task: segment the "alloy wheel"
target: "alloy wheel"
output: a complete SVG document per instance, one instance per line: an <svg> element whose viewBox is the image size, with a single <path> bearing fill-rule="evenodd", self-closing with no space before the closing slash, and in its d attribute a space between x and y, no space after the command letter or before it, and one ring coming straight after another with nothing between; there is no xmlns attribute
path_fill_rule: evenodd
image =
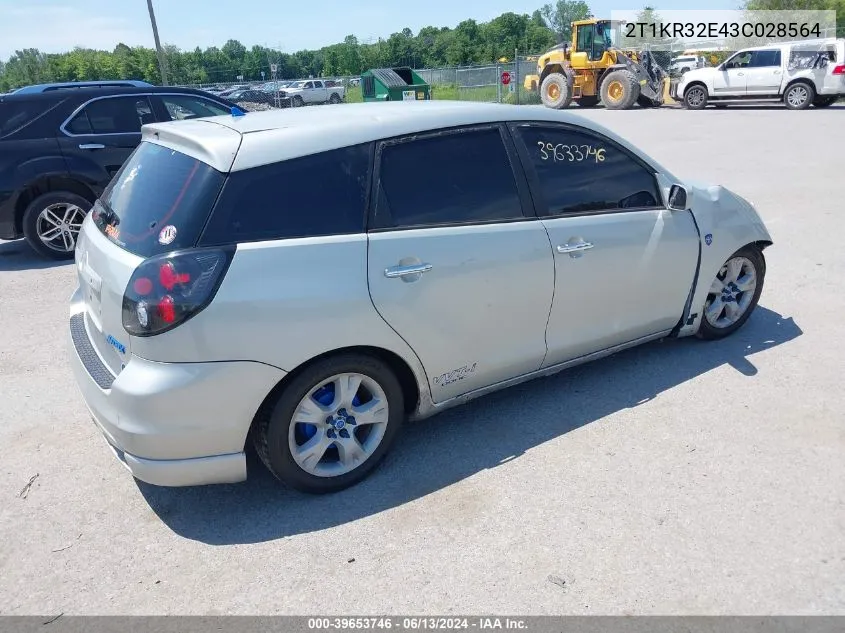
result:
<svg viewBox="0 0 845 633"><path fill-rule="evenodd" d="M799 108L805 104L808 100L810 95L808 89L804 86L799 84L793 87L789 92L787 96L787 99L790 105L796 108Z"/></svg>
<svg viewBox="0 0 845 633"><path fill-rule="evenodd" d="M752 303L757 285L757 273L753 263L746 257L734 257L726 262L711 285L705 305L704 315L707 321L712 327L720 329L728 328L741 319Z"/></svg>
<svg viewBox="0 0 845 633"><path fill-rule="evenodd" d="M693 87L688 93L687 97L687 101L689 105L693 107L697 107L701 105L704 101L706 95L703 88L697 87Z"/></svg>
<svg viewBox="0 0 845 633"><path fill-rule="evenodd" d="M309 391L296 407L289 426L288 436L289 448L294 460L301 469L312 475L320 477L335 477L348 473L362 464L374 454L384 437L389 417L388 401L384 390L374 379L359 373L345 373L332 376Z"/></svg>
<svg viewBox="0 0 845 633"><path fill-rule="evenodd" d="M57 203L47 206L39 215L36 222L36 228L38 236L43 243L53 251L65 253L74 252L79 233L86 215L85 211L77 205L66 203Z"/></svg>

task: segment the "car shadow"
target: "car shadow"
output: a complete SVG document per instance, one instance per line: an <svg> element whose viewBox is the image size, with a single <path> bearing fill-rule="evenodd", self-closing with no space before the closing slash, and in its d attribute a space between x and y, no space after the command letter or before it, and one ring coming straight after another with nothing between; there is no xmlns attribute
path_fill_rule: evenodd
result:
<svg viewBox="0 0 845 633"><path fill-rule="evenodd" d="M72 259L58 261L45 258L38 254L28 245L24 239L9 241L0 241L0 272L46 269L64 266L74 263Z"/></svg>
<svg viewBox="0 0 845 633"><path fill-rule="evenodd" d="M671 339L646 345L545 378L534 380L490 395L421 422L408 424L382 465L360 484L339 493L314 497L285 488L270 475L253 454L249 458L249 480L241 484L182 488L163 488L136 482L141 492L152 509L168 527L181 536L212 545L257 543L330 528L396 507L449 486L475 474L520 457L530 449L618 411L637 406L678 385L726 364L752 380L757 371L749 356L794 340L804 333L792 320L760 306L742 329L726 339L707 343L694 338Z"/></svg>

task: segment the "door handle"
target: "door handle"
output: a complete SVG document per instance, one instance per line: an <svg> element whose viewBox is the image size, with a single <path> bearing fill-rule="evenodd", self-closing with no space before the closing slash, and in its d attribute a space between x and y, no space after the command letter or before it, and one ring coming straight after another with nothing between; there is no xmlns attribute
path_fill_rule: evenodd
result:
<svg viewBox="0 0 845 633"><path fill-rule="evenodd" d="M571 244L558 245L557 248L558 253L576 253L588 250L593 248L595 244L588 242L583 242L575 244L569 245Z"/></svg>
<svg viewBox="0 0 845 633"><path fill-rule="evenodd" d="M429 272L433 267L431 264L425 263L423 264L400 266L395 266L385 269L384 274L386 278L397 278L410 275Z"/></svg>
<svg viewBox="0 0 845 633"><path fill-rule="evenodd" d="M736 76L744 76L744 73L740 72L736 74L738 75Z"/></svg>
<svg viewBox="0 0 845 633"><path fill-rule="evenodd" d="M93 143L87 144L80 144L78 149L87 150L105 149L105 145Z"/></svg>
<svg viewBox="0 0 845 633"><path fill-rule="evenodd" d="M777 75L781 74L781 71L780 70L776 70L775 69L774 74Z"/></svg>

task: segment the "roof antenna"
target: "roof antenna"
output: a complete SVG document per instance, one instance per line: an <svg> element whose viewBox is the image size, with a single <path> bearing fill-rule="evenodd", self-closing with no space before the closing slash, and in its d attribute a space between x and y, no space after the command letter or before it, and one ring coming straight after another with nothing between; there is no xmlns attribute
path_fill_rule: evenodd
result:
<svg viewBox="0 0 845 633"><path fill-rule="evenodd" d="M240 109L236 106L233 106L230 111L232 116L235 117L245 116L245 112Z"/></svg>

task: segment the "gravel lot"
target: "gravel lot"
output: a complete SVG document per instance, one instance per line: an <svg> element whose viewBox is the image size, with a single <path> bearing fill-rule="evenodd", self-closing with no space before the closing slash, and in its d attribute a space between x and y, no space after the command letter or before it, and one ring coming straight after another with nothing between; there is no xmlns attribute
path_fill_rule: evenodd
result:
<svg viewBox="0 0 845 633"><path fill-rule="evenodd" d="M409 614L467 613L488 614L845 614L845 390L842 386L845 352L843 149L845 145L845 107L799 112L774 109L588 111L592 117L634 141L678 174L723 183L757 204L777 243L767 253L768 275L760 307L742 331L718 344L686 339L654 344L491 396L409 428L382 468L360 486L331 497L308 497L280 488L253 460L248 483L222 487L158 489L135 482L111 455L89 418L66 361L66 302L75 284L72 266L44 264L21 242L0 243L0 613L5 614Z"/></svg>

